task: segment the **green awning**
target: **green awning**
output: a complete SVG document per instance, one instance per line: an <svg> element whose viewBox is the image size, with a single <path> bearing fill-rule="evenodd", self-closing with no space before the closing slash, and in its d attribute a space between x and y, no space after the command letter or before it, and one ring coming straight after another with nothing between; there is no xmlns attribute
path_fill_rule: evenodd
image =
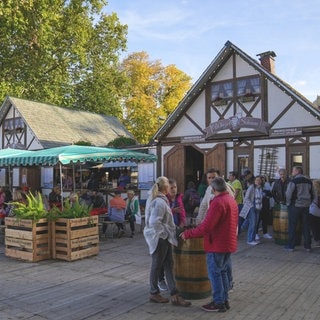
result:
<svg viewBox="0 0 320 320"><path fill-rule="evenodd" d="M155 155L123 149L104 148L98 147L87 146L69 145L71 146L66 146L35 151L24 151L24 153L16 154L12 154L11 156L0 158L0 166L9 166L7 165L16 166L39 165L49 165L47 166L55 165L59 163L66 165L72 163L84 163L88 161L123 161L146 162L153 162L158 159Z"/></svg>

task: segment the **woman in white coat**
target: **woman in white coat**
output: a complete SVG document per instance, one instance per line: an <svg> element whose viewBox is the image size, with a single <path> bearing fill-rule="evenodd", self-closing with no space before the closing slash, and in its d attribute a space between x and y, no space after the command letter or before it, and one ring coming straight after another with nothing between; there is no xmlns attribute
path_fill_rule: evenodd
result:
<svg viewBox="0 0 320 320"><path fill-rule="evenodd" d="M158 286L158 280L162 267L164 269L167 285L170 292L171 302L173 305L184 306L186 307L191 305L191 303L185 300L178 294L173 273L173 266L172 245L177 246L176 232L176 228L166 195L169 191L169 180L165 177L162 176L157 178L156 182L151 189L151 194L147 201L145 215L146 225L144 229L144 236L149 248L149 252L152 257L152 261L150 275L150 301L157 303L166 303L170 300L161 296Z"/></svg>

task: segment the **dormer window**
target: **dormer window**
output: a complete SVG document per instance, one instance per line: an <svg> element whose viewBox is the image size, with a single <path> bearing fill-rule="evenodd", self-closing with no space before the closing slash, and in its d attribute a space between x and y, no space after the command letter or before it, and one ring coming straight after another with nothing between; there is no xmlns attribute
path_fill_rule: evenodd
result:
<svg viewBox="0 0 320 320"><path fill-rule="evenodd" d="M6 119L4 122L3 129L5 134L9 134L14 132L21 133L24 129L25 125L21 117L16 117L18 118Z"/></svg>
<svg viewBox="0 0 320 320"><path fill-rule="evenodd" d="M260 76L258 75L243 78L239 78L234 82L230 80L212 83L211 90L211 100L213 106L217 106L226 105L230 100L234 99L239 99L243 102L254 101L256 96L260 95L261 89Z"/></svg>

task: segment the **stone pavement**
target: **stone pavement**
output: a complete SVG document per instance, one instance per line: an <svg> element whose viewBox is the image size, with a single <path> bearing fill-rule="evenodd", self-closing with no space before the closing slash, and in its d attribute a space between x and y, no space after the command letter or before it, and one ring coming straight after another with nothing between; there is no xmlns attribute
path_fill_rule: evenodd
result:
<svg viewBox="0 0 320 320"><path fill-rule="evenodd" d="M192 306L188 308L176 307L169 304L159 305L148 302L148 283L150 260L142 234L138 233L134 238L109 239L101 241L99 255L94 257L72 262L49 260L36 263L28 263L9 258L4 255L4 245L0 244L0 287L0 320L17 319L37 320L52 319L57 320L98 320L102 319L139 320L151 319L156 320L192 320L217 319L248 320L277 320L281 319L302 320L320 320L320 248L315 248L309 253L298 247L296 251L291 253L286 252L272 240L262 240L260 245L252 248L246 244L245 235L239 236L239 249L233 256L234 289L230 296L231 309L225 313L206 313L199 308L210 299L192 300Z"/></svg>

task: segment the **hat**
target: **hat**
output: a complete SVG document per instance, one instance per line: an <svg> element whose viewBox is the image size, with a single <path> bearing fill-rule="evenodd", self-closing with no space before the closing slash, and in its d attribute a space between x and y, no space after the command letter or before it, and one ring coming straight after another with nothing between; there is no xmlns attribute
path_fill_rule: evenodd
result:
<svg viewBox="0 0 320 320"><path fill-rule="evenodd" d="M245 170L244 172L244 176L246 176L252 173L250 170Z"/></svg>

